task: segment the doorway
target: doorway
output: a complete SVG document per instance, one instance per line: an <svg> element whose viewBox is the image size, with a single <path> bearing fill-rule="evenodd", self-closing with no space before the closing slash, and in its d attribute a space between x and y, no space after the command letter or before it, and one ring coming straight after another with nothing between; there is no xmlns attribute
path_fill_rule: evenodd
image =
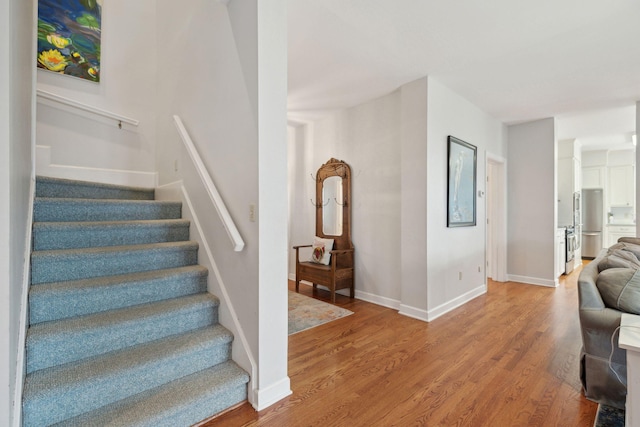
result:
<svg viewBox="0 0 640 427"><path fill-rule="evenodd" d="M507 281L506 264L506 159L487 153L486 166L486 218L487 222L486 227L486 276L494 281L501 282Z"/></svg>

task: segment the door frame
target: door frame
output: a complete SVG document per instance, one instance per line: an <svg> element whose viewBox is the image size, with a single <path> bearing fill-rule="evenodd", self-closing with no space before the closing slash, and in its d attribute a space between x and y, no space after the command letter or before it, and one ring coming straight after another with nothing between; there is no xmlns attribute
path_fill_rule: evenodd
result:
<svg viewBox="0 0 640 427"><path fill-rule="evenodd" d="M486 271L487 277L491 277L493 281L502 282L507 282L507 276L506 268L507 264L507 255L506 251L507 243L507 232L506 169L507 167L505 158L487 152L485 168L486 174L485 178L487 195L486 199L486 215L487 219L486 234L486 259L489 264Z"/></svg>

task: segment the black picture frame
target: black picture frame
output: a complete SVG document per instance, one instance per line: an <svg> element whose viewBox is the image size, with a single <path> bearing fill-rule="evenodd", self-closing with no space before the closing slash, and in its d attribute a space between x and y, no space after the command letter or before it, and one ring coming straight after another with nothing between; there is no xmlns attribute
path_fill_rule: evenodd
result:
<svg viewBox="0 0 640 427"><path fill-rule="evenodd" d="M477 147L451 135L447 137L448 143L448 159L447 200L447 227L467 227L476 225L476 181L477 159Z"/></svg>

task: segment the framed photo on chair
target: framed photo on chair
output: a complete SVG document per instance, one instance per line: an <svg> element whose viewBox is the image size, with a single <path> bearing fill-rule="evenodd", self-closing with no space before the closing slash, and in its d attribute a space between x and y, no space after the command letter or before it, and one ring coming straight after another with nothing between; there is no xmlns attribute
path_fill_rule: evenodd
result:
<svg viewBox="0 0 640 427"><path fill-rule="evenodd" d="M455 227L476 226L476 173L477 151L477 147L452 136L448 136L448 169L447 204L447 227Z"/></svg>

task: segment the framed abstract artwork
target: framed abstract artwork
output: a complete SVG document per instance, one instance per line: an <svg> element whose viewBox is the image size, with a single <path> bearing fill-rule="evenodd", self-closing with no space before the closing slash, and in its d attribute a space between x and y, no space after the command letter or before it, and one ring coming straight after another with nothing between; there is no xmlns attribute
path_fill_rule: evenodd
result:
<svg viewBox="0 0 640 427"><path fill-rule="evenodd" d="M476 226L476 171L477 151L476 147L466 142L452 136L448 136L448 159L447 214L447 227L453 227Z"/></svg>
<svg viewBox="0 0 640 427"><path fill-rule="evenodd" d="M38 0L38 27L37 50L37 64L38 68L95 82L100 82L101 25L102 0Z"/></svg>

